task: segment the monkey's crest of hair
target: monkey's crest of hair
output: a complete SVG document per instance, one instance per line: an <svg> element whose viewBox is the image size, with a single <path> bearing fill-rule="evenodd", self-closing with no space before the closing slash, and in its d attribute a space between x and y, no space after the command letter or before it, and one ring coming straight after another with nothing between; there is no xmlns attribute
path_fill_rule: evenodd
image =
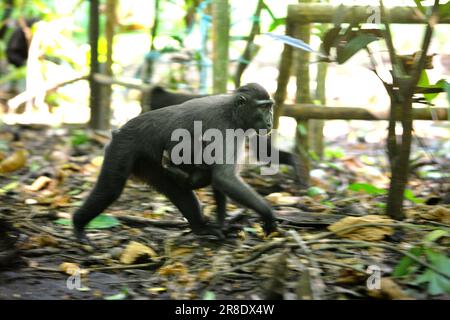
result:
<svg viewBox="0 0 450 320"><path fill-rule="evenodd" d="M270 98L270 96L266 89L257 83L249 83L245 85L240 87L236 90L236 93L242 93L246 95L249 95L255 98L263 100L266 100Z"/></svg>

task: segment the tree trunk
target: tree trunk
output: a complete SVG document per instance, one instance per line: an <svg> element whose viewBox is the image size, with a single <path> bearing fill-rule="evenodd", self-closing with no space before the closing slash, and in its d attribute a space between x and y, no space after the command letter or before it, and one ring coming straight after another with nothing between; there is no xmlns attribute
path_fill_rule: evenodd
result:
<svg viewBox="0 0 450 320"><path fill-rule="evenodd" d="M253 22L252 26L251 31L248 38L245 50L240 58L239 64L238 64L235 76L235 87L238 88L241 83L241 79L242 75L253 58L254 52L253 48L254 46L254 39L256 35L260 33L260 20L261 12L264 6L264 0L258 0L257 6L255 12L253 16Z"/></svg>
<svg viewBox="0 0 450 320"><path fill-rule="evenodd" d="M90 0L89 15L89 28L90 58L90 75L89 79L90 87L90 111L91 115L90 120L90 127L93 129L106 130L109 126L109 119L105 122L105 113L103 109L103 104L101 104L101 86L94 80L94 75L99 72L98 50L99 28L99 0Z"/></svg>
<svg viewBox="0 0 450 320"><path fill-rule="evenodd" d="M227 90L228 75L229 45L229 31L230 27L229 6L228 0L213 0L212 4L213 18L213 94L225 93Z"/></svg>

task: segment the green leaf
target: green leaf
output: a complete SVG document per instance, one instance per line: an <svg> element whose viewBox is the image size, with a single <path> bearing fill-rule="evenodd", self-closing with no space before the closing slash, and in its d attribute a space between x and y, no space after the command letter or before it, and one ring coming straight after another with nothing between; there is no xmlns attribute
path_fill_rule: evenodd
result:
<svg viewBox="0 0 450 320"><path fill-rule="evenodd" d="M18 188L19 186L19 182L17 181L13 181L15 182L11 182L4 186L5 187L0 188L0 194L5 193L12 190Z"/></svg>
<svg viewBox="0 0 450 320"><path fill-rule="evenodd" d="M113 295L105 297L105 300L122 300L126 299L127 295L124 293L123 292Z"/></svg>
<svg viewBox="0 0 450 320"><path fill-rule="evenodd" d="M273 20L269 27L269 30L267 31L271 32L280 26L286 24L286 18L277 18Z"/></svg>
<svg viewBox="0 0 450 320"><path fill-rule="evenodd" d="M416 279L415 283L419 284L424 283L428 283L427 292L432 295L437 295L446 293L450 293L450 280L435 272L429 269L428 268L425 272ZM427 258L434 268L435 268L441 272L450 276L450 259L443 254L430 249L425 250Z"/></svg>
<svg viewBox="0 0 450 320"><path fill-rule="evenodd" d="M78 146L85 143L89 141L90 138L89 137L87 134L80 130L76 130L72 136L71 138L71 142L72 146Z"/></svg>
<svg viewBox="0 0 450 320"><path fill-rule="evenodd" d="M358 52L363 49L367 47L367 45L374 41L378 40L379 38L373 35L369 34L360 34L352 39L346 44L342 47L337 47L337 61L339 64L343 64Z"/></svg>
<svg viewBox="0 0 450 320"><path fill-rule="evenodd" d="M422 0L414 0L414 2L415 2L418 9L424 14L426 13L426 9L421 3Z"/></svg>
<svg viewBox="0 0 450 320"><path fill-rule="evenodd" d="M439 5L439 9L440 17L443 18L444 18L450 15L450 1L447 2L447 3Z"/></svg>
<svg viewBox="0 0 450 320"><path fill-rule="evenodd" d="M308 196L313 197L319 195L325 194L326 193L325 190L322 189L318 187L312 187L308 188Z"/></svg>
<svg viewBox="0 0 450 320"><path fill-rule="evenodd" d="M417 86L421 88L437 88L442 89L443 92L447 92L448 98L450 102L450 86L448 83L445 79L441 79L434 84L431 84L427 73L424 69L421 75ZM424 98L429 102L431 102L437 97L439 93L429 93L427 94L423 94Z"/></svg>
<svg viewBox="0 0 450 320"><path fill-rule="evenodd" d="M431 243L436 241L442 237L444 236L448 236L448 231L440 229L430 232L424 239L424 242L427 243Z"/></svg>
<svg viewBox="0 0 450 320"><path fill-rule="evenodd" d="M407 256L404 256L396 266L392 274L394 277L398 277L403 276L410 274L416 270L417 268L417 263ZM414 255L414 256L418 257L423 253L423 249L420 247L414 247L409 250L409 253Z"/></svg>
<svg viewBox="0 0 450 320"><path fill-rule="evenodd" d="M298 124L297 127L298 133L303 136L307 135L308 132L306 127L304 127L306 126L302 124Z"/></svg>
<svg viewBox="0 0 450 320"><path fill-rule="evenodd" d="M344 157L345 155L345 150L339 147L335 147L333 148L327 148L324 150L324 154L325 158L330 159L340 159Z"/></svg>
<svg viewBox="0 0 450 320"><path fill-rule="evenodd" d="M117 294L105 297L105 300L123 300L127 298L128 294L128 288L124 287L121 292Z"/></svg>
<svg viewBox="0 0 450 320"><path fill-rule="evenodd" d="M120 225L120 222L114 217L109 215L103 214L101 214L90 222L87 226L86 228L91 229L105 229L114 227ZM72 225L72 221L69 219L67 219L62 218L57 220L56 219L55 223L63 225L70 226Z"/></svg>
<svg viewBox="0 0 450 320"><path fill-rule="evenodd" d="M383 195L387 193L388 192L384 189L377 188L377 187L371 184L365 183L354 183L348 186L348 190L358 192L364 192L371 195Z"/></svg>
<svg viewBox="0 0 450 320"><path fill-rule="evenodd" d="M404 194L404 198L412 202L417 204L424 203L424 200L420 199L415 197L411 189L405 189Z"/></svg>
<svg viewBox="0 0 450 320"><path fill-rule="evenodd" d="M215 300L216 298L216 296L214 292L210 291L206 291L203 296L203 300Z"/></svg>

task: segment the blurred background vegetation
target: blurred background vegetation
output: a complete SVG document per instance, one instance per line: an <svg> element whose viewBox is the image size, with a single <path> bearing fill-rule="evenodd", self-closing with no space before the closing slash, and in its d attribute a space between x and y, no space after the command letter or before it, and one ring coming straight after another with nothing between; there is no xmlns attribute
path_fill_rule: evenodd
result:
<svg viewBox="0 0 450 320"><path fill-rule="evenodd" d="M99 59L101 71L105 71L107 58L107 24L108 8L114 5L114 37L112 53L112 73L117 77L144 83L161 84L168 88L203 93L212 92L211 8L209 0L101 0L100 5ZM38 30L41 35L39 46L39 63L33 75L37 78L33 81L47 88L88 74L89 68L90 50L88 38L89 14L89 1L77 0L4 0L0 5L1 27L7 27L0 40L0 117L5 123L43 122L56 125L63 123L86 123L89 119L89 87L87 81L79 81L47 91L45 102L52 113L43 112L19 114L8 112L7 100L26 89L26 66L15 66L7 61L5 54L9 40L22 19L39 19L30 27L34 35ZM287 6L300 1L252 0L244 1L230 0L230 37L228 90L235 88L238 65L245 66L240 82L258 81L272 93L276 91L279 62L284 45L260 34L267 32L284 35ZM326 81L326 103L335 106L354 106L378 109L388 109L389 98L380 82L367 68L367 56L362 51L343 65L329 64ZM343 135L355 140L362 135L370 142L377 142L384 138L384 124L377 122L345 121L336 120L325 122L324 137L333 138ZM112 125L120 125L141 112L141 95L140 91L113 85L112 102ZM439 25L436 29L430 52L439 53L434 60L434 69L426 70L431 84L441 79L448 78L450 65L450 43L448 39L449 25ZM419 45L417 35L421 33L422 27L417 25L393 25L394 43L400 54L409 54L416 51ZM414 127L420 136L431 130L441 137L448 138L448 128L436 127L427 122L417 122ZM297 124L293 118L281 117L281 136L293 137ZM338 1L331 0L318 2L349 5L380 5L378 0L358 0ZM314 24L311 46L319 49L324 29L320 24ZM244 55L254 23L258 26L255 38L250 45L249 56ZM295 79L288 86L288 102L295 101ZM416 5L413 0L388 1L385 5ZM436 106L448 106L445 95L439 95L434 101ZM311 73L315 76L318 64L313 61L311 65ZM384 44L379 44L379 52L386 51ZM311 87L316 88L314 76L311 80ZM150 62L153 66L150 77L148 67Z"/></svg>

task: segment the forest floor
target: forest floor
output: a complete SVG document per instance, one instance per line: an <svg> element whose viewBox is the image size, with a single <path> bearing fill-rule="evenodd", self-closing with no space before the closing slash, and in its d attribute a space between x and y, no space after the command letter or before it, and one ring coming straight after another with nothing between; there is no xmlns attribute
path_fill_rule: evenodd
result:
<svg viewBox="0 0 450 320"><path fill-rule="evenodd" d="M99 248L95 249L75 243L69 223L71 215L93 186L102 160L103 148L109 137L84 131L71 129L52 129L36 126L6 127L0 128L0 299L311 299L450 299L450 221L449 146L438 140L425 141L427 145L426 153L417 147L414 152L409 190L405 195L406 220L398 222L384 215L386 192L389 180L383 145L334 141L325 154L325 160L313 162L311 189L300 191L292 177L291 169L284 166L279 174L272 176L260 176L256 167L245 168L242 173L243 178L272 204L280 227L280 233L264 237L257 214L232 203L228 207L229 230L226 241L194 236L179 212L166 198L140 182L130 180L120 199L90 225L88 235ZM197 191L205 216L213 220L215 208L211 190L207 188Z"/></svg>

